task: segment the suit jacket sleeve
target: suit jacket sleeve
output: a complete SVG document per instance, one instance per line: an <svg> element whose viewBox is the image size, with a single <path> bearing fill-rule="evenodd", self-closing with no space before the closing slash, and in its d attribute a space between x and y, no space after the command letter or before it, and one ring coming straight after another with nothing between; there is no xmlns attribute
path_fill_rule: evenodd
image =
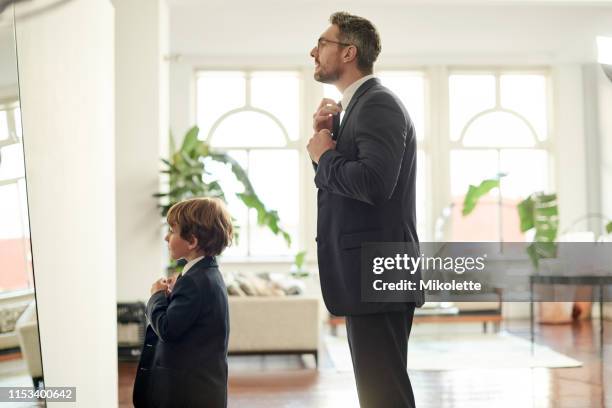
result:
<svg viewBox="0 0 612 408"><path fill-rule="evenodd" d="M165 292L160 291L152 295L147 304L146 313L151 326L160 339L167 342L179 339L183 334L195 321L199 313L202 300L197 286L195 282L191 277L185 275L177 280L170 297L166 297Z"/></svg>
<svg viewBox="0 0 612 408"><path fill-rule="evenodd" d="M365 202L372 205L378 205L389 199L393 193L400 172L403 155L406 143L407 122L401 109L389 94L380 94L365 100L356 119L355 141L357 150L356 160L349 160L336 150L329 150L321 155L315 177L315 183L318 188L347 197Z"/></svg>

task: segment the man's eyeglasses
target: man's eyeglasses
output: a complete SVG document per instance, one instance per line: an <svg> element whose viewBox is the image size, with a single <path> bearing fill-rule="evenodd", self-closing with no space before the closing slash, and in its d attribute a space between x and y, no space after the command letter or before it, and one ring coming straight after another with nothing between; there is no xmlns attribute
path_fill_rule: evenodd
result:
<svg viewBox="0 0 612 408"><path fill-rule="evenodd" d="M321 37L321 38L318 39L316 48L319 49L325 45L329 43L344 46L348 46L352 45L352 44L335 41L326 39Z"/></svg>

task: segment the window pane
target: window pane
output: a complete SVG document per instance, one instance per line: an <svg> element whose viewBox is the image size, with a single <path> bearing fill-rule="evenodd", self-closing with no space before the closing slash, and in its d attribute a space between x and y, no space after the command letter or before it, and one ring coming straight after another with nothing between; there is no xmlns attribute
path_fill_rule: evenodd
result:
<svg viewBox="0 0 612 408"><path fill-rule="evenodd" d="M248 219L248 215L246 207L235 194L245 191L242 185L236 178L232 172L230 166L208 159L205 162L205 170L215 176L208 175L203 178L207 182L217 180L223 189L227 203L228 209L231 215L235 219L234 225L239 227L239 237L238 242L234 242L232 246L225 250L223 256L246 256L248 244L246 224ZM239 163L243 168L247 169L247 155L245 150L231 150L226 152Z"/></svg>
<svg viewBox="0 0 612 408"><path fill-rule="evenodd" d="M0 140L5 140L9 138L9 132L7 116L7 111L0 111Z"/></svg>
<svg viewBox="0 0 612 408"><path fill-rule="evenodd" d="M22 139L22 135L21 116L21 112L19 107L14 110L15 125L16 131L18 138Z"/></svg>
<svg viewBox="0 0 612 408"><path fill-rule="evenodd" d="M451 155L450 167L451 175L451 191L453 207L450 220L451 224L450 235L451 241L494 241L498 239L497 208L497 200L496 189L491 192L481 199L477 207L470 215L465 217L461 214L465 195L470 184L479 185L482 180L495 177L498 171L497 151L492 150L452 150Z"/></svg>
<svg viewBox="0 0 612 408"><path fill-rule="evenodd" d="M252 74L251 85L251 102L253 106L267 111L276 116L287 130L290 140L297 140L299 137L299 104L300 82L298 74L294 72L257 72Z"/></svg>
<svg viewBox="0 0 612 408"><path fill-rule="evenodd" d="M299 202L298 169L298 152L294 150L254 150L250 152L249 174L254 188L260 198L267 208L278 211L282 227L292 235L292 248L288 248L282 237L273 235L266 227L257 226L257 215L253 209L250 215L251 235L251 255L275 256L286 255L293 253L298 243Z"/></svg>
<svg viewBox="0 0 612 408"><path fill-rule="evenodd" d="M524 121L512 113L498 111L486 114L477 118L466 130L463 141L464 146L505 147L531 147L535 145L535 140L532 131Z"/></svg>
<svg viewBox="0 0 612 408"><path fill-rule="evenodd" d="M469 120L478 113L494 107L496 98L495 79L494 75L450 75L449 80L450 137L451 141L456 141L460 139L462 130Z"/></svg>
<svg viewBox="0 0 612 408"><path fill-rule="evenodd" d="M25 192L25 184L22 180L16 183L0 186L0 259L2 259L2 272L0 276L0 291L24 289L33 286L29 236L29 228L27 216L27 204ZM20 216L15 217L16 213Z"/></svg>
<svg viewBox="0 0 612 408"><path fill-rule="evenodd" d="M387 87L397 95L404 105L408 112L415 126L417 140L421 141L424 139L425 125L425 85L423 75L416 73L395 71L385 71L377 75L380 79L383 85Z"/></svg>
<svg viewBox="0 0 612 408"><path fill-rule="evenodd" d="M497 152L494 150L472 150L466 149L464 150L451 150L450 159L450 168L451 194L453 197L462 196L466 193L470 184L478 185L483 179L496 177L499 170L498 165Z"/></svg>
<svg viewBox="0 0 612 408"><path fill-rule="evenodd" d="M200 129L200 137L205 140L212 126L219 118L223 114L233 109L239 108L245 105L246 97L244 73L240 72L211 72L199 73L197 81L197 122Z"/></svg>
<svg viewBox="0 0 612 408"><path fill-rule="evenodd" d="M503 199L510 198L523 199L535 192L543 191L547 191L549 182L548 175L548 154L545 150L537 149L521 150L508 149L502 150L500 155L502 172L507 174L501 181ZM524 163L529 163L528 167Z"/></svg>
<svg viewBox="0 0 612 408"><path fill-rule="evenodd" d="M215 130L211 140L211 146L218 147L281 147L286 145L286 140L282 130L274 120L268 116L258 112L250 111L241 111L225 118Z"/></svg>
<svg viewBox="0 0 612 408"><path fill-rule="evenodd" d="M547 140L547 100L546 77L542 75L502 75L500 80L501 82L501 101L502 107L513 110L524 116L535 128L539 140Z"/></svg>
<svg viewBox="0 0 612 408"><path fill-rule="evenodd" d="M1 148L0 155L0 181L15 178L24 177L24 168L23 147L21 143L15 143Z"/></svg>
<svg viewBox="0 0 612 408"><path fill-rule="evenodd" d="M24 179L17 182L4 185L0 185L0 239L9 239L20 238L29 236L29 231L27 211L27 203ZM14 216L19 213L19 217Z"/></svg>
<svg viewBox="0 0 612 408"><path fill-rule="evenodd" d="M500 239L500 228L499 215L501 209L502 219L501 228L503 240L507 242L522 241L526 239L519 229L519 221L516 205L533 192L548 190L548 155L545 150L533 149L501 149L499 154L494 150L452 150L451 155L451 188L453 207L451 222L451 239L457 241L492 241ZM499 203L499 190L495 189L481 199L473 212L465 217L461 214L465 195L470 184L477 185L483 180L496 177L498 170L507 175L501 179L501 207Z"/></svg>

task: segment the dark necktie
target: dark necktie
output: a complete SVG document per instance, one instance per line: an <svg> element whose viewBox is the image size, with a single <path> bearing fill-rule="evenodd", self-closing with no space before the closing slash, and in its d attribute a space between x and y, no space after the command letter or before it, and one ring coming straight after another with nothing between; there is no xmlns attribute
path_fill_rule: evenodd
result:
<svg viewBox="0 0 612 408"><path fill-rule="evenodd" d="M332 140L337 140L340 127L340 117L342 109L341 101L337 103L338 107L340 108L340 112L337 113L332 116Z"/></svg>

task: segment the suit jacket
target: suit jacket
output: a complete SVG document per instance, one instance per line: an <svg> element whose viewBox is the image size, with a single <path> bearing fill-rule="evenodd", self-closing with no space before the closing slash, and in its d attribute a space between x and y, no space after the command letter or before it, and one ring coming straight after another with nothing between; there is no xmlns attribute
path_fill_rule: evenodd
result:
<svg viewBox="0 0 612 408"><path fill-rule="evenodd" d="M227 353L229 333L229 318L226 288L214 257L206 257L198 262L177 280L171 294L167 297L163 291L157 292L149 299L146 309L148 324L134 387L133 400L135 407L208 407L215 408L227 406Z"/></svg>
<svg viewBox="0 0 612 408"><path fill-rule="evenodd" d="M412 305L405 303L361 302L361 270L360 249L363 242L413 242L418 246L415 206L416 162L416 143L414 126L405 108L399 99L376 78L368 80L358 88L345 111L336 141L336 149L327 151L322 155L316 168L315 183L318 188L317 244L319 269L323 297L329 311L336 315L355 315L408 310ZM423 292L417 292L416 306L422 306L424 299Z"/></svg>

